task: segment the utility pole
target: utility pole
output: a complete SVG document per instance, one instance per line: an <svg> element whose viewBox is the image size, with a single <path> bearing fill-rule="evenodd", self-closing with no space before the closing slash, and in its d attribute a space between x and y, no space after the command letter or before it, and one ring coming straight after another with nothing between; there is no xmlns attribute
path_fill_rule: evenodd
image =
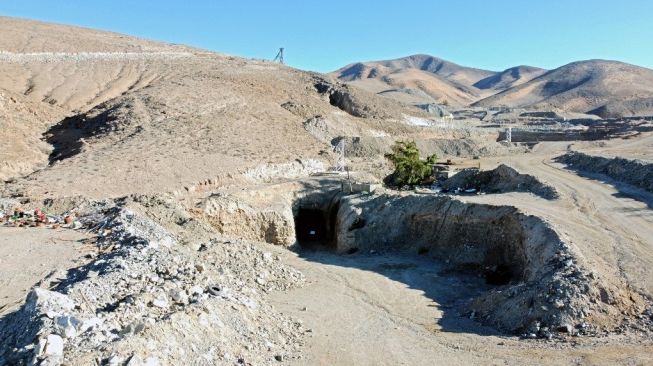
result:
<svg viewBox="0 0 653 366"><path fill-rule="evenodd" d="M277 62L277 60L280 64L284 64L284 58L283 51L284 53L284 48L282 47L283 48L279 48L279 50L277 54L273 60L273 62Z"/></svg>

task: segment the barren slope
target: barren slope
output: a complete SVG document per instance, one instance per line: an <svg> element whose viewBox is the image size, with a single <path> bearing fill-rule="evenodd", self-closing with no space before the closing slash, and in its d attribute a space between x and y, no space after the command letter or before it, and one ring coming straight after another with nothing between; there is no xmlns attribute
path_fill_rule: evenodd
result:
<svg viewBox="0 0 653 366"><path fill-rule="evenodd" d="M415 91L422 91L433 99L429 101L441 102L446 101L458 105L466 105L487 94L474 87L473 84L496 73L489 71L465 67L428 55L414 55L393 60L368 62L351 64L331 73L335 77L374 92L381 92L378 87L367 80L378 80L384 83L386 93L400 93L415 94ZM397 94L392 94L393 97L402 98Z"/></svg>
<svg viewBox="0 0 653 366"><path fill-rule="evenodd" d="M528 66L518 66L507 69L502 72L492 75L475 83L474 86L479 89L491 89L497 91L502 91L522 84L531 80L536 77L541 75L547 71L540 68Z"/></svg>
<svg viewBox="0 0 653 366"><path fill-rule="evenodd" d="M338 84L326 77L263 61L254 61L176 46L165 45L110 33L0 17L0 27L11 35L0 42L0 91L4 95L15 95L38 114L33 123L21 125L27 132L16 134L17 140L9 146L3 165L3 178L15 177L46 166L49 153L51 166L20 180L10 188L13 192L26 190L37 195L80 194L95 196L176 190L220 177L227 179L263 164L285 163L301 159L301 168L307 168L306 162L317 157L329 165L330 141L319 141L302 123L317 116L326 121L337 121L337 125L358 136L369 134L401 134L411 129L402 122L407 116L426 117L423 112L388 99ZM7 110L2 124L16 123L17 113ZM38 140L42 134L55 151Z"/></svg>
<svg viewBox="0 0 653 366"><path fill-rule="evenodd" d="M48 122L60 118L63 114L60 109L45 103L31 102L21 94L12 93L0 89L0 146L4 147L0 151L0 182L16 176L30 173L35 169L44 167L47 163L47 158L52 148L40 139L42 132L48 127Z"/></svg>
<svg viewBox="0 0 653 366"><path fill-rule="evenodd" d="M504 105L518 107L538 107L545 108L556 107L567 111L598 114L604 117L642 115L650 115L653 111L653 70L616 61L594 60L575 62L548 72L530 81L475 103L479 106L489 106Z"/></svg>
<svg viewBox="0 0 653 366"><path fill-rule="evenodd" d="M29 173L46 165L52 147L41 141L41 136L48 127L69 115L90 109L98 104L145 85L158 74L151 66L152 62L191 56L186 47L165 45L112 33L5 17L0 17L0 31L3 35L0 40L0 123L3 133L0 138L5 147L0 154L0 181Z"/></svg>

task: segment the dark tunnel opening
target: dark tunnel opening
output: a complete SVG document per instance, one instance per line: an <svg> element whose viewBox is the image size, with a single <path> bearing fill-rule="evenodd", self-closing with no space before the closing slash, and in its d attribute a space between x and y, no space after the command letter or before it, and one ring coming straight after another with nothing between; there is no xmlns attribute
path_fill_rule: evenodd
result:
<svg viewBox="0 0 653 366"><path fill-rule="evenodd" d="M323 210L300 208L294 218L295 224L295 230L297 242L303 247L319 248L320 247L328 247L333 242L333 235L328 224L328 217Z"/></svg>

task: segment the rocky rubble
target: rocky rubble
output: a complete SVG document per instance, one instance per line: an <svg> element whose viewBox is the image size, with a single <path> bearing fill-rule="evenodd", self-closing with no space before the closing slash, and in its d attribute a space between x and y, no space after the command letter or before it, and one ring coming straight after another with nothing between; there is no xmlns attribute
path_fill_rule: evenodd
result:
<svg viewBox="0 0 653 366"><path fill-rule="evenodd" d="M203 218L219 232L228 235L285 246L291 245L295 241L293 217L290 207L285 209L272 207L263 208L250 206L247 202L229 197L222 197L218 196L207 199L202 206Z"/></svg>
<svg viewBox="0 0 653 366"><path fill-rule="evenodd" d="M301 273L280 263L278 257L264 250L256 243L215 237L196 248L179 244L177 237L153 220L126 207L115 207L105 212L98 238L98 247L110 249L89 264L71 271L65 280L52 289L34 288L20 309L0 320L0 333L6 335L0 343L0 364L34 364L49 365L70 364L137 365L192 364L273 364L285 359L297 357L303 331L301 324L279 314L265 301L265 292L299 286L305 281Z"/></svg>
<svg viewBox="0 0 653 366"><path fill-rule="evenodd" d="M521 174L514 169L504 164L500 164L497 168L487 171L480 171L477 169L465 169L442 183L442 188L452 191L456 189L473 189L490 193L499 193L515 191L530 192L543 198L548 199L555 199L559 196L554 188L539 181L536 177L526 174Z"/></svg>
<svg viewBox="0 0 653 366"><path fill-rule="evenodd" d="M247 179L253 182L269 182L275 179L284 178L288 179L306 176L314 173L326 171L326 165L321 161L313 159L308 159L304 161L298 159L289 163L269 164L264 164L248 170L244 174Z"/></svg>

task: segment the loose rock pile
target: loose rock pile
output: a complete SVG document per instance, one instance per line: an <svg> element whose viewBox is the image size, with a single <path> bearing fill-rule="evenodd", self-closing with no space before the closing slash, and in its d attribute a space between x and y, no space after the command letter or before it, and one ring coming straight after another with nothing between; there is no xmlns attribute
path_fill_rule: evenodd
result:
<svg viewBox="0 0 653 366"><path fill-rule="evenodd" d="M539 181L536 177L526 174L521 174L514 169L506 165L502 164L495 169L487 171L479 171L476 169L466 169L443 182L442 188L451 191L458 189L473 189L490 193L499 193L515 191L530 192L543 198L548 199L555 199L559 196L554 188Z"/></svg>
<svg viewBox="0 0 653 366"><path fill-rule="evenodd" d="M279 314L265 302L264 292L300 286L304 280L301 273L280 263L278 258L251 242L213 239L201 244L197 250L179 244L177 238L153 220L124 207L115 207L106 213L98 240L98 246L112 249L89 264L71 271L66 279L52 290L35 288L22 308L0 320L0 333L6 335L0 343L0 364L81 364L133 365L238 363L247 364L272 364L284 359L297 357L303 331L301 324Z"/></svg>

